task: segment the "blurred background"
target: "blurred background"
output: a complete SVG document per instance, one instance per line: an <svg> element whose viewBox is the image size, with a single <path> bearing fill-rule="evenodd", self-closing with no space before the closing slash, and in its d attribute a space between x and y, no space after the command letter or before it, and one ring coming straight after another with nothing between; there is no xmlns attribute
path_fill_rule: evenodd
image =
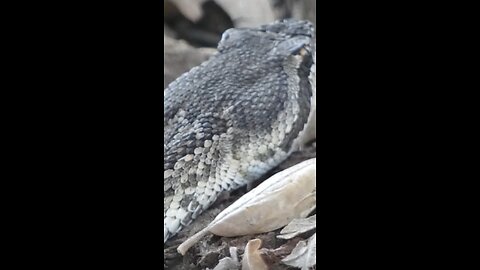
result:
<svg viewBox="0 0 480 270"><path fill-rule="evenodd" d="M214 52L223 32L229 28L238 27L251 27L272 22L279 19L292 18L309 20L316 25L316 0L311 0L164 0L164 89L171 82L183 73L205 61Z"/></svg>

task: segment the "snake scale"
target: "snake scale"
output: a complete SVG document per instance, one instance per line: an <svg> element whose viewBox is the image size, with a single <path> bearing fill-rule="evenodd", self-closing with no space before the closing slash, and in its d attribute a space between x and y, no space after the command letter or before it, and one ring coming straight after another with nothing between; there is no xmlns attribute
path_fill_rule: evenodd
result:
<svg viewBox="0 0 480 270"><path fill-rule="evenodd" d="M179 77L164 90L164 242L188 225L214 202L221 193L231 191L254 181L286 159L291 153L299 149L305 142L310 124L315 117L315 46L314 27L310 22L288 19L254 28L235 28L225 31L219 44L217 53L205 62Z"/></svg>

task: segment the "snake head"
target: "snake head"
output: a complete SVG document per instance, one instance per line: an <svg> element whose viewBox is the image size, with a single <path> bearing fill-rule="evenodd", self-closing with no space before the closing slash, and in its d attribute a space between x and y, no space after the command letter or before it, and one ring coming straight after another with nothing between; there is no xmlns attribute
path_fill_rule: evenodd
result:
<svg viewBox="0 0 480 270"><path fill-rule="evenodd" d="M314 42L315 34L313 23L306 21L291 19L286 19L269 24L254 28L235 28L226 30L223 35L218 47L219 53L226 53L241 50L245 52L249 51L256 52L261 52L267 56L275 55L284 57L292 55L311 53Z"/></svg>

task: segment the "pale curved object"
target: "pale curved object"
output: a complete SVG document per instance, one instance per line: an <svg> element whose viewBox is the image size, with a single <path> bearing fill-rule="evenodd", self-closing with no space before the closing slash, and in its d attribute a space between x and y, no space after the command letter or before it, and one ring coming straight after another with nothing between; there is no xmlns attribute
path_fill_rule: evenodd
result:
<svg viewBox="0 0 480 270"><path fill-rule="evenodd" d="M314 158L300 163L274 175L246 194L224 210L204 229L188 239L178 247L177 251L184 255L189 248L209 232L213 233L217 235L230 237L262 233L272 231L280 228L286 225L296 218L304 218L316 208L316 158Z"/></svg>

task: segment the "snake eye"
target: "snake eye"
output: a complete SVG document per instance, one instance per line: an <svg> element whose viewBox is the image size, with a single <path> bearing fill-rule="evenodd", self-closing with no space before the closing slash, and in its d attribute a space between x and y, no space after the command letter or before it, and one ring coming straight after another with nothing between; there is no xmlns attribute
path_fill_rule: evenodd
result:
<svg viewBox="0 0 480 270"><path fill-rule="evenodd" d="M307 55L308 54L308 50L304 47L301 47L291 53L294 55L298 55L303 57Z"/></svg>
<svg viewBox="0 0 480 270"><path fill-rule="evenodd" d="M308 53L308 51L303 47L298 51L298 55L302 56L306 56Z"/></svg>
<svg viewBox="0 0 480 270"><path fill-rule="evenodd" d="M229 39L230 36L229 33L225 32L225 34L224 32L221 38L221 40L225 41Z"/></svg>

